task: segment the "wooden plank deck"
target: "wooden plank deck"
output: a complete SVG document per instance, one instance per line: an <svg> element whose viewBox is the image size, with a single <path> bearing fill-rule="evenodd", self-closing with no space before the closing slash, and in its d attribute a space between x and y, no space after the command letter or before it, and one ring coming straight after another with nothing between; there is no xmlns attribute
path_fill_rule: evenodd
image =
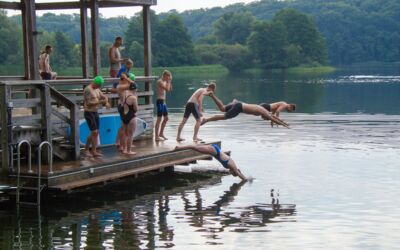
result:
<svg viewBox="0 0 400 250"><path fill-rule="evenodd" d="M47 184L47 188L62 190L69 190L125 177L156 170L162 171L166 168L172 167L175 165L189 163L197 160L212 159L209 155L201 154L192 150L187 150L173 151L178 142L171 140L159 142L152 140L142 140L134 142L136 154L132 156L121 154L115 146L99 148L104 157L81 157L81 159L76 161L61 161L53 163L53 173L49 174L49 166L43 164L41 174L43 182ZM37 164L33 163L32 168L34 173L28 173L28 167L25 165L21 167L22 176L34 178L37 173ZM216 142L206 142L206 144L213 143L220 145L222 143L218 141ZM184 142L184 144L191 144L194 142ZM15 173L10 175L10 177L16 177Z"/></svg>

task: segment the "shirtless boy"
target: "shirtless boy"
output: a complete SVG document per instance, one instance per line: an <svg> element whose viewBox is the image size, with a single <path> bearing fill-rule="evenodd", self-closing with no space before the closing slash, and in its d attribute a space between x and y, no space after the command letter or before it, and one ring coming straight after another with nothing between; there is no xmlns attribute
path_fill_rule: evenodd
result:
<svg viewBox="0 0 400 250"><path fill-rule="evenodd" d="M201 141L201 140L198 136L198 132L201 124L202 110L202 102L205 95L208 95L213 94L216 88L216 84L212 82L206 87L197 89L189 99L185 107L185 110L183 118L178 128L178 131L176 141L181 141L185 140L181 137L181 134L182 130L190 115L190 114L194 114L193 115L196 120L196 123L194 129L193 141Z"/></svg>
<svg viewBox="0 0 400 250"><path fill-rule="evenodd" d="M97 139L99 134L99 130L100 124L98 110L98 105L101 104L109 108L111 107L106 96L101 92L101 88L104 83L104 79L100 76L96 76L93 80L89 85L85 87L83 95L84 97L84 116L91 132L87 139L84 151L85 155L89 156L92 155L96 157L103 156L97 150ZM92 145L92 150L90 155L90 145Z"/></svg>
<svg viewBox="0 0 400 250"><path fill-rule="evenodd" d="M166 136L164 134L164 130L167 122L169 118L168 117L168 109L165 102L166 98L166 92L172 90L172 75L169 70L164 70L164 71L161 78L157 81L156 86L157 99L156 103L157 113L157 119L155 125L155 140L158 141L167 140ZM160 126L160 122L161 124L161 129Z"/></svg>
<svg viewBox="0 0 400 250"><path fill-rule="evenodd" d="M267 110L261 106L256 104L250 104L238 101L235 99L227 105L223 105L222 101L217 98L212 92L210 96L214 101L217 105L220 110L226 114L215 115L208 118L204 118L201 123L201 125L211 121L225 120L234 118L241 113L252 114L252 115L261 116L265 120L271 120L271 122L284 126L288 128L290 126L275 116L271 116Z"/></svg>
<svg viewBox="0 0 400 250"><path fill-rule="evenodd" d="M289 104L283 101L279 101L281 102L269 103L271 104L264 103L258 104L263 107L267 110L272 113L273 116L278 117L279 117L280 112L283 111L291 112L296 110L296 104ZM271 126L273 126L273 122L271 120Z"/></svg>

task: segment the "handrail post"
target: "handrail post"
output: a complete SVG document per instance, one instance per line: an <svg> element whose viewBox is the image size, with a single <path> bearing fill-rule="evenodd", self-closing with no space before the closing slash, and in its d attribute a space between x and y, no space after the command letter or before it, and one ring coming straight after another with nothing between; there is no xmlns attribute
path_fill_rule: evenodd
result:
<svg viewBox="0 0 400 250"><path fill-rule="evenodd" d="M10 160L10 152L12 153L12 151L10 151L9 145L9 133L12 133L12 129L10 129L8 122L8 118L9 106L12 105L11 100L11 88L8 84L0 83L0 103L4 104L5 105L0 105L0 125L1 129L0 140L2 152L2 166L1 171L5 171L9 168Z"/></svg>
<svg viewBox="0 0 400 250"><path fill-rule="evenodd" d="M20 164L21 156L21 147L23 144L27 144L28 146L28 170L29 168L28 172L31 173L32 173L31 162L31 145L29 141L27 140L23 140L19 142L17 148L17 191L16 200L17 204L19 203L20 199L20 170L21 162Z"/></svg>
<svg viewBox="0 0 400 250"><path fill-rule="evenodd" d="M69 124L71 129L70 140L74 147L74 160L78 160L80 157L80 139L79 120L79 113L78 106L74 103L72 106L68 107L70 110L70 119L71 123Z"/></svg>
<svg viewBox="0 0 400 250"><path fill-rule="evenodd" d="M53 174L52 168L53 156L53 151L51 143L47 141L42 141L44 142L40 143L38 151L38 184L37 201L38 205L40 205L40 201L41 185L41 160L42 148L44 145L48 145L49 151L49 170L48 174Z"/></svg>

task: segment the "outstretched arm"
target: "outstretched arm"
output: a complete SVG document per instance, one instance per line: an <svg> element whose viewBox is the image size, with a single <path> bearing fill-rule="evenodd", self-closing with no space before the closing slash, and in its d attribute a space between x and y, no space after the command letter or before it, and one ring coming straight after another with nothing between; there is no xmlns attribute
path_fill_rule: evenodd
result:
<svg viewBox="0 0 400 250"><path fill-rule="evenodd" d="M237 169L236 163L232 160L230 160L229 165L228 165L230 173L234 176L238 176L240 178L244 181L248 180L247 179L242 173L238 167Z"/></svg>
<svg viewBox="0 0 400 250"><path fill-rule="evenodd" d="M215 103L221 112L225 112L225 107L221 100L217 97L216 97L214 93L211 92L209 96L213 99Z"/></svg>

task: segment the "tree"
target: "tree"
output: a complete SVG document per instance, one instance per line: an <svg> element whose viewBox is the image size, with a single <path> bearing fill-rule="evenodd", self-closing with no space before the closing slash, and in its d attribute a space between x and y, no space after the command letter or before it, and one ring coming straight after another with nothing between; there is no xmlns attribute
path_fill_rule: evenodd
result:
<svg viewBox="0 0 400 250"><path fill-rule="evenodd" d="M221 51L219 53L221 60L221 64L228 68L231 73L239 72L243 70L244 69L249 68L252 66L252 62L249 50L248 48L244 46L239 44L234 44L236 45L222 45L219 51Z"/></svg>
<svg viewBox="0 0 400 250"><path fill-rule="evenodd" d="M4 10L0 10L0 64L14 64L23 65L22 52L23 54L22 43L22 32L20 27L19 27L8 18Z"/></svg>
<svg viewBox="0 0 400 250"><path fill-rule="evenodd" d="M73 44L70 40L69 37L64 34L60 32L56 32L55 34L54 41L54 51L52 57L52 65L55 65L59 67L64 67L71 66L72 64L72 57L73 57L72 53L74 45Z"/></svg>
<svg viewBox="0 0 400 250"><path fill-rule="evenodd" d="M161 21L159 27L155 32L154 38L155 42L153 49L154 53L154 60L157 65L162 66L170 66L193 65L196 63L196 60L194 52L194 47L190 37L187 32L187 30L182 21L177 15L173 14L168 16L165 20Z"/></svg>
<svg viewBox="0 0 400 250"><path fill-rule="evenodd" d="M287 67L286 56L286 48L288 44L287 39L287 32L285 26L280 22L268 22L264 21L258 23L254 28L248 40L248 44L254 58L260 62L263 67L270 68L276 68Z"/></svg>
<svg viewBox="0 0 400 250"><path fill-rule="evenodd" d="M302 13L296 10L292 9L285 9L280 11L274 16L273 21L276 22L281 22L285 26L287 33L287 40L289 44L297 45L301 47L300 56L301 63L306 63L317 62L321 64L327 64L327 54L325 46L325 42L323 38L317 29L313 21L309 17Z"/></svg>
<svg viewBox="0 0 400 250"><path fill-rule="evenodd" d="M251 31L252 25L255 20L254 16L250 12L238 13L231 12L223 15L214 23L214 35L218 38L221 43L231 44L235 44L237 43L241 44L245 44L246 40L249 35Z"/></svg>

